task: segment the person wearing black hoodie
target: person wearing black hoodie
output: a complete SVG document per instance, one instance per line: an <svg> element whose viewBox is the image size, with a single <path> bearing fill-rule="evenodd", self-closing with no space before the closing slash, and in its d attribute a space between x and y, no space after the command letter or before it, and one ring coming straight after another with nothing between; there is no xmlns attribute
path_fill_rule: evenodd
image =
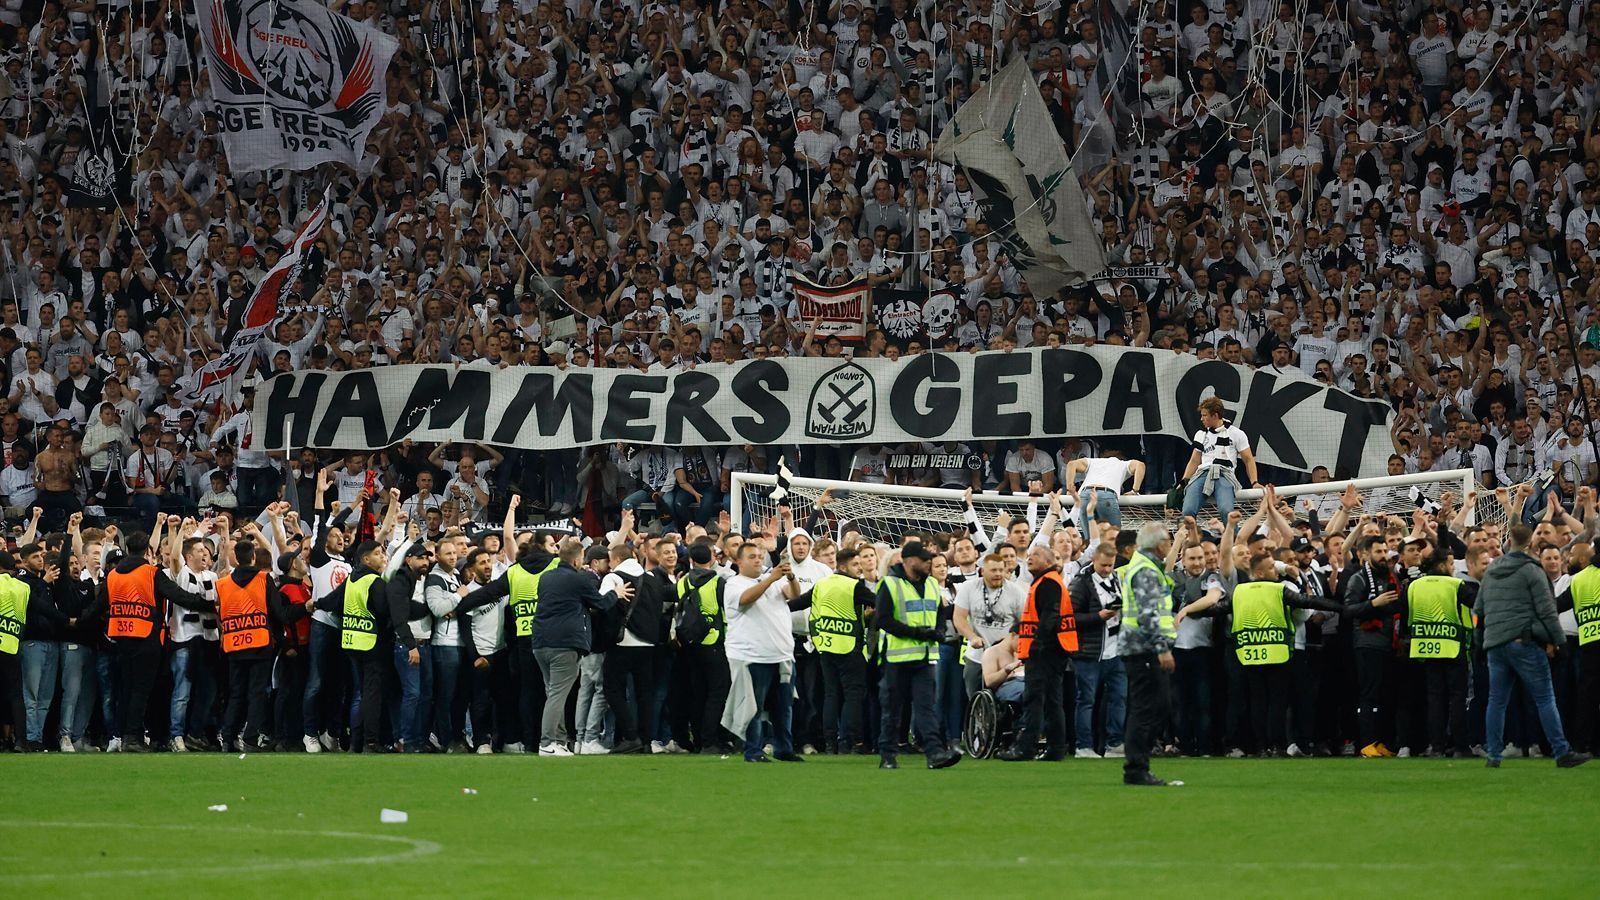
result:
<svg viewBox="0 0 1600 900"><path fill-rule="evenodd" d="M23 640L47 628L52 636L69 622L51 602L49 589L44 581L16 578L17 563L9 552L0 551L0 695L9 713L13 739L12 752L38 752L44 749L37 739L28 739L25 733L26 722L21 664L19 651ZM58 570L52 569L46 573L46 581L54 581Z"/></svg>
<svg viewBox="0 0 1600 900"><path fill-rule="evenodd" d="M96 653L101 649L103 638L84 626L82 621L94 598L95 585L81 577L85 561L81 530L82 513L75 513L69 518L67 536L62 542L56 565L61 574L52 585L52 601L69 622L62 632L63 647L61 673L59 745L62 752L77 752L87 729L93 707Z"/></svg>
<svg viewBox="0 0 1600 900"><path fill-rule="evenodd" d="M508 616L511 626L506 636L511 645L511 665L518 689L518 706L523 739L510 746L520 745L518 752L526 752L526 747L538 747L539 715L544 699L543 679L532 651L533 622L539 599L539 585L542 575L554 567L557 561L555 555L543 550L545 533L537 533L516 562L497 578L466 595L457 607L458 617L503 598L508 599Z"/></svg>
<svg viewBox="0 0 1600 900"><path fill-rule="evenodd" d="M113 641L120 665L120 696L117 705L121 715L123 752L151 752L144 739L146 712L151 692L164 662L162 643L166 618L163 601L197 612L213 612L215 607L204 598L183 589L155 565L149 534L136 530L126 536L126 553L107 575L84 619L95 625L103 625L107 637Z"/></svg>
<svg viewBox="0 0 1600 900"><path fill-rule="evenodd" d="M258 563L270 561L270 552L247 538L234 545L235 568L218 583L219 622L222 648L227 663L229 694L224 712L222 732L225 744L241 752L271 749L271 744L260 745L267 721L268 697L276 651L275 645L286 625L307 615L304 605L289 606L276 583Z"/></svg>
<svg viewBox="0 0 1600 900"><path fill-rule="evenodd" d="M720 724L730 688L731 675L726 654L725 580L715 569L710 547L697 543L688 551L692 569L676 583L676 601L682 616L690 604L700 611L710 628L700 641L683 647L681 660L687 660L689 672L687 718L695 730L694 741L696 752L725 752L733 747Z"/></svg>
<svg viewBox="0 0 1600 900"><path fill-rule="evenodd" d="M384 713L385 682L392 670L391 651L393 638L388 607L384 600L383 571L389 561L382 544L369 540L357 545L354 553L357 563L343 582L326 595L314 601L314 609L338 615L341 626L341 645L355 664L361 676L359 721L352 726L352 749L356 752L386 753L393 750L381 742Z"/></svg>

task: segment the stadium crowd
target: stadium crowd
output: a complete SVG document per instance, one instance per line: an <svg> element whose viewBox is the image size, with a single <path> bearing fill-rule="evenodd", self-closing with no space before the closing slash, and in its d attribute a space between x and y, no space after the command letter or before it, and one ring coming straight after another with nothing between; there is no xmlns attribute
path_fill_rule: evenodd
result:
<svg viewBox="0 0 1600 900"><path fill-rule="evenodd" d="M346 456L268 454L251 445L251 386L215 402L186 401L185 388L225 337L229 302L246 299L326 186L336 197L329 225L257 373L431 362L669 370L796 354L869 356L1096 343L1162 347L1333 384L1395 406L1391 474L1467 468L1541 530L1539 564L1551 577L1582 570L1594 516L1600 172L1593 41L1600 11L1582 4L1150 2L751 3L334 4L400 38L372 172L232 172L219 147L192 12L163 1L99 10L90 3L10 4L2 11L0 360L9 374L0 417L0 487L16 571L34 597L17 653L2 653L14 743L50 747L43 721L60 719L60 746L81 746L92 717L97 742L181 747L271 735L294 746L456 746L481 680L493 718L471 727L477 746L558 743L533 730L545 678L575 679L580 697L658 694L627 740L690 748L720 742L684 699L720 690L713 666L669 665L671 633L619 631L620 694L601 655L543 660L516 629L477 646L485 594L468 630L442 612L466 582L516 597L517 541L580 567L659 569L669 586L710 567L786 595L778 557L743 564L731 546L744 540L803 564L786 528L736 535L723 519L732 472L773 471L781 454L801 476L1046 493L1075 484L1074 462L1121 454L1145 462L1139 488L1162 493L1183 480L1190 446L1169 437L975 445L977 472L891 470L891 447L605 447L550 451L405 443ZM1003 64L1028 59L1113 264L1166 270L1035 297L1010 261L965 174L934 159L929 146L959 105ZM1394 552L1411 578L1413 534L1466 569L1511 547L1512 534L1450 526L1443 511L1420 523L1365 522L1386 545L1350 549L1329 522L1294 514L1263 551L1300 574L1332 570L1322 597L1348 600L1352 578L1375 597ZM1394 693L1411 683L1385 666L1359 691L1330 674L1296 715L1296 749L1459 748L1409 734ZM956 291L955 309L875 322L859 348L815 338L792 301L794 272L831 285L862 275L886 298ZM1185 752L1288 749L1277 728L1201 727L1200 710L1278 709L1279 688L1202 679L1176 674ZM323 605L366 576L424 587L399 628L377 619L371 681L339 662L340 624ZM151 624L167 641L111 653L96 590L147 554L164 570L149 587L174 607ZM130 201L112 210L68 206L73 168L104 121L134 160ZM222 596L254 591L256 573L270 582L267 628L225 666L211 615ZM1341 665L1406 640L1380 616L1356 626L1307 608ZM571 556L547 533L485 527L534 510L628 538ZM1083 525L1043 535L1063 565L1120 540ZM985 565L961 543L929 533L921 547L954 574ZM827 748L819 705L801 677L799 744ZM595 716L590 699L577 746L602 748L623 722ZM1075 738L1078 753L1117 747L1117 717L1096 708L1093 742ZM644 580L588 598L598 607L674 590ZM1191 547L1234 537L1226 509L1213 528L1178 528ZM1579 666L1557 653L1556 695L1571 704ZM425 685L451 693L442 725L423 714ZM961 704L948 677L939 694L948 742ZM358 696L397 711L398 723L353 716ZM1242 466L1242 481L1290 483L1305 476ZM754 689L782 695L762 667L743 671ZM871 553L870 585L898 549ZM1477 742L1475 714L1450 739ZM1518 745L1549 740L1522 721Z"/></svg>

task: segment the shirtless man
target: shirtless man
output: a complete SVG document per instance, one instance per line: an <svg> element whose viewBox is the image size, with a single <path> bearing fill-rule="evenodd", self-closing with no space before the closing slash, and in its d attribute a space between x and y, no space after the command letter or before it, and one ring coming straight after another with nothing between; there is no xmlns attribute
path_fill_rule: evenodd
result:
<svg viewBox="0 0 1600 900"><path fill-rule="evenodd" d="M1002 641L985 648L982 660L984 686L995 693L996 699L1002 702L1022 702L1024 694L1025 664L1015 656L1016 635L1013 631Z"/></svg>
<svg viewBox="0 0 1600 900"><path fill-rule="evenodd" d="M46 432L47 445L38 455L35 468L35 482L38 492L36 503L44 512L40 526L49 531L62 530L70 514L83 510L75 490L79 480L77 453L66 446L66 429L52 424Z"/></svg>

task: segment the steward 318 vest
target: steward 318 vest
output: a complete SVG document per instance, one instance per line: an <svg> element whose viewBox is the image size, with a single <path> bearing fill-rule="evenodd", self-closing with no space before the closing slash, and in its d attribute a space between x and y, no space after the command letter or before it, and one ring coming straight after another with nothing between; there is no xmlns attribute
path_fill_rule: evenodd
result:
<svg viewBox="0 0 1600 900"><path fill-rule="evenodd" d="M1244 665L1282 664L1289 660L1292 647L1293 630L1283 598L1284 586L1278 582L1263 581L1241 584L1234 589L1232 600L1232 633L1235 641L1237 658Z"/></svg>

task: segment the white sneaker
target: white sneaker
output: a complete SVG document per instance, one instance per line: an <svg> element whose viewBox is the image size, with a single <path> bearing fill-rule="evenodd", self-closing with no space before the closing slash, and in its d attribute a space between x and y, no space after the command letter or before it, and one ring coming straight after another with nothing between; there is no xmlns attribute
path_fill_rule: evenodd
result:
<svg viewBox="0 0 1600 900"><path fill-rule="evenodd" d="M551 743L553 744L542 745L537 752L540 757L570 757L576 755L563 744Z"/></svg>
<svg viewBox="0 0 1600 900"><path fill-rule="evenodd" d="M1115 745L1108 745L1103 758L1124 758L1124 744L1117 744Z"/></svg>
<svg viewBox="0 0 1600 900"><path fill-rule="evenodd" d="M1524 749L1524 756L1527 758L1543 758L1544 755L1540 746L1536 745L1530 745Z"/></svg>
<svg viewBox="0 0 1600 900"><path fill-rule="evenodd" d="M1292 743L1287 747L1286 755L1290 757L1302 757L1306 756L1297 743Z"/></svg>
<svg viewBox="0 0 1600 900"><path fill-rule="evenodd" d="M670 754L679 754L686 753L689 751L680 745L674 740L669 740L665 747L666 752ZM812 752L815 752L813 748Z"/></svg>
<svg viewBox="0 0 1600 900"><path fill-rule="evenodd" d="M586 755L607 755L612 751L598 740L592 740L581 745L581 752Z"/></svg>
<svg viewBox="0 0 1600 900"><path fill-rule="evenodd" d="M339 749L339 744L336 738L327 732L323 732L318 739L323 749L329 752L337 752Z"/></svg>
<svg viewBox="0 0 1600 900"><path fill-rule="evenodd" d="M493 751L492 745L488 742L485 742L478 745L475 752L479 755L492 755Z"/></svg>
<svg viewBox="0 0 1600 900"><path fill-rule="evenodd" d="M322 745L316 737L307 735L303 737L303 745L306 753L319 753L323 751Z"/></svg>
<svg viewBox="0 0 1600 900"><path fill-rule="evenodd" d="M666 747L661 741L653 741L650 743L651 753L654 754L663 754L668 752Z"/></svg>
<svg viewBox="0 0 1600 900"><path fill-rule="evenodd" d="M1401 747L1396 754L1396 758L1410 758L1412 754L1410 747Z"/></svg>
<svg viewBox="0 0 1600 900"><path fill-rule="evenodd" d="M802 747L801 754L807 756L816 755L818 752L814 744L807 743Z"/></svg>
<svg viewBox="0 0 1600 900"><path fill-rule="evenodd" d="M77 749L70 737L66 735L61 735L59 741L59 748L60 752L69 753L77 752Z"/></svg>
<svg viewBox="0 0 1600 900"><path fill-rule="evenodd" d="M1470 752L1473 757L1482 758L1487 758L1488 754L1483 744L1478 744L1470 746Z"/></svg>
<svg viewBox="0 0 1600 900"><path fill-rule="evenodd" d="M1080 748L1075 753L1075 758L1090 759L1101 759L1100 755L1091 749L1087 748Z"/></svg>
<svg viewBox="0 0 1600 900"><path fill-rule="evenodd" d="M1229 750L1226 754L1227 758L1237 759L1241 759L1245 757L1245 753L1241 748L1236 747Z"/></svg>
<svg viewBox="0 0 1600 900"><path fill-rule="evenodd" d="M763 749L765 754L770 757L775 753L774 746L770 743L764 745Z"/></svg>
<svg viewBox="0 0 1600 900"><path fill-rule="evenodd" d="M106 749L106 752L120 752L122 748L122 739L119 737L112 737L108 742Z"/></svg>
<svg viewBox="0 0 1600 900"><path fill-rule="evenodd" d="M519 755L528 753L522 741L503 744L502 752L506 754Z"/></svg>
<svg viewBox="0 0 1600 900"><path fill-rule="evenodd" d="M170 739L168 746L169 751L177 753L188 752L188 749L182 736L175 736Z"/></svg>

